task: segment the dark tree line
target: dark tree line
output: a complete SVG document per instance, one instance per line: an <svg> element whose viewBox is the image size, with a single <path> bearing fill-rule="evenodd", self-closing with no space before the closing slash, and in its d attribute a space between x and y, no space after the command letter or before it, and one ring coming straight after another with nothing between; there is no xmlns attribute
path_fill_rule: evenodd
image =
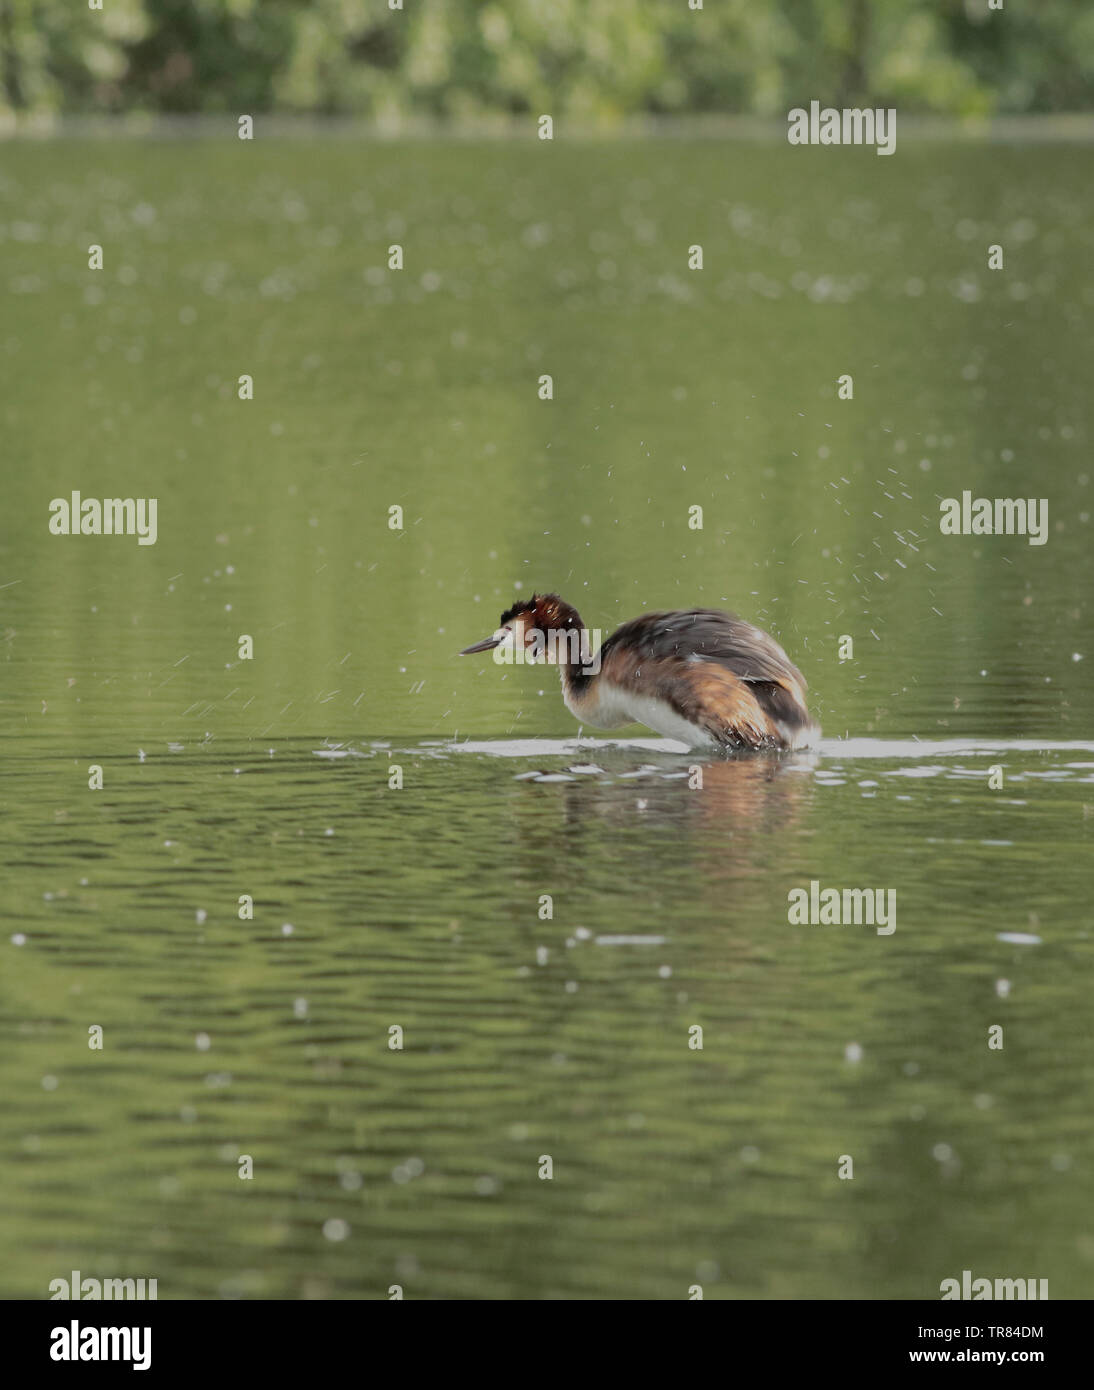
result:
<svg viewBox="0 0 1094 1390"><path fill-rule="evenodd" d="M742 113L774 115L813 97L841 104L897 105L901 110L967 115L1092 109L1094 102L1094 7L1075 0L1002 0L1003 10L990 10L990 0L705 0L702 12L689 8L688 0L558 0L552 5L532 5L526 0L403 0L402 10L375 0L106 0L94 11L82 0L0 0L0 103L10 112L301 112L379 117L418 114L447 119L545 111L582 121L607 121L635 114Z"/></svg>

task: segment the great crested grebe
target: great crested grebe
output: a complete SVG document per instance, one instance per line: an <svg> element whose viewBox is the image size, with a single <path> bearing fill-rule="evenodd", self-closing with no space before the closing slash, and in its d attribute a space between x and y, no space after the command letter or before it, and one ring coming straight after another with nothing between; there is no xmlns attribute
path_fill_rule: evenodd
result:
<svg viewBox="0 0 1094 1390"><path fill-rule="evenodd" d="M499 648L494 657L519 663L545 661L559 665L565 705L579 721L604 729L638 722L693 749L788 749L809 746L820 734L805 705L806 681L771 636L731 614L709 608L647 613L620 626L594 654L589 648L588 633L577 611L557 595L547 594L520 601L501 615L499 629L490 637L463 650L461 656Z"/></svg>

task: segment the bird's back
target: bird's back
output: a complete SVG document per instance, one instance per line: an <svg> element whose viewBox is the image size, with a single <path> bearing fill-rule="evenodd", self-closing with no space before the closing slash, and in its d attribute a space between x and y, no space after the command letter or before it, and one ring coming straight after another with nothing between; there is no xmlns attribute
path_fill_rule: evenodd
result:
<svg viewBox="0 0 1094 1390"><path fill-rule="evenodd" d="M779 645L770 635L732 614L718 610L695 609L647 613L620 626L604 643L602 653L605 658L614 647L625 646L643 658L695 657L717 662L744 680L794 681L804 693L807 687L804 678Z"/></svg>
<svg viewBox="0 0 1094 1390"><path fill-rule="evenodd" d="M768 634L730 613L699 608L645 614L620 626L604 643L600 652L602 674L608 682L633 691L647 691L671 706L685 720L705 729L719 742L753 745L771 743L791 747L813 727L805 703L806 681L778 643Z"/></svg>

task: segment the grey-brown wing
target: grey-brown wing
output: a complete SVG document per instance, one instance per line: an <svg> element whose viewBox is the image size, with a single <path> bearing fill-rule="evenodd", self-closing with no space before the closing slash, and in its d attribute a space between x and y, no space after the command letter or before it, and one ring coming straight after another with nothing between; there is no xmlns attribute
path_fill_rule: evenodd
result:
<svg viewBox="0 0 1094 1390"><path fill-rule="evenodd" d="M794 683L804 693L806 681L780 646L766 633L733 615L719 610L693 609L645 614L621 626L604 644L605 654L618 643L625 642L645 659L694 657L716 662L751 684Z"/></svg>

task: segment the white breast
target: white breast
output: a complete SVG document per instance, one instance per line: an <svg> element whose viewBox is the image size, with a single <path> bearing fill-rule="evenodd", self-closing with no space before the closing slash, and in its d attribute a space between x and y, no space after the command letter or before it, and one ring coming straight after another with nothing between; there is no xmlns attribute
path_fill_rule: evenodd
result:
<svg viewBox="0 0 1094 1390"><path fill-rule="evenodd" d="M631 723L639 723L666 737L680 742L689 748L712 748L717 745L710 734L677 713L665 702L652 696L638 695L607 683L601 679L595 686L596 700L580 704L573 703L564 688L564 700L571 712L579 721L601 728L614 728Z"/></svg>

